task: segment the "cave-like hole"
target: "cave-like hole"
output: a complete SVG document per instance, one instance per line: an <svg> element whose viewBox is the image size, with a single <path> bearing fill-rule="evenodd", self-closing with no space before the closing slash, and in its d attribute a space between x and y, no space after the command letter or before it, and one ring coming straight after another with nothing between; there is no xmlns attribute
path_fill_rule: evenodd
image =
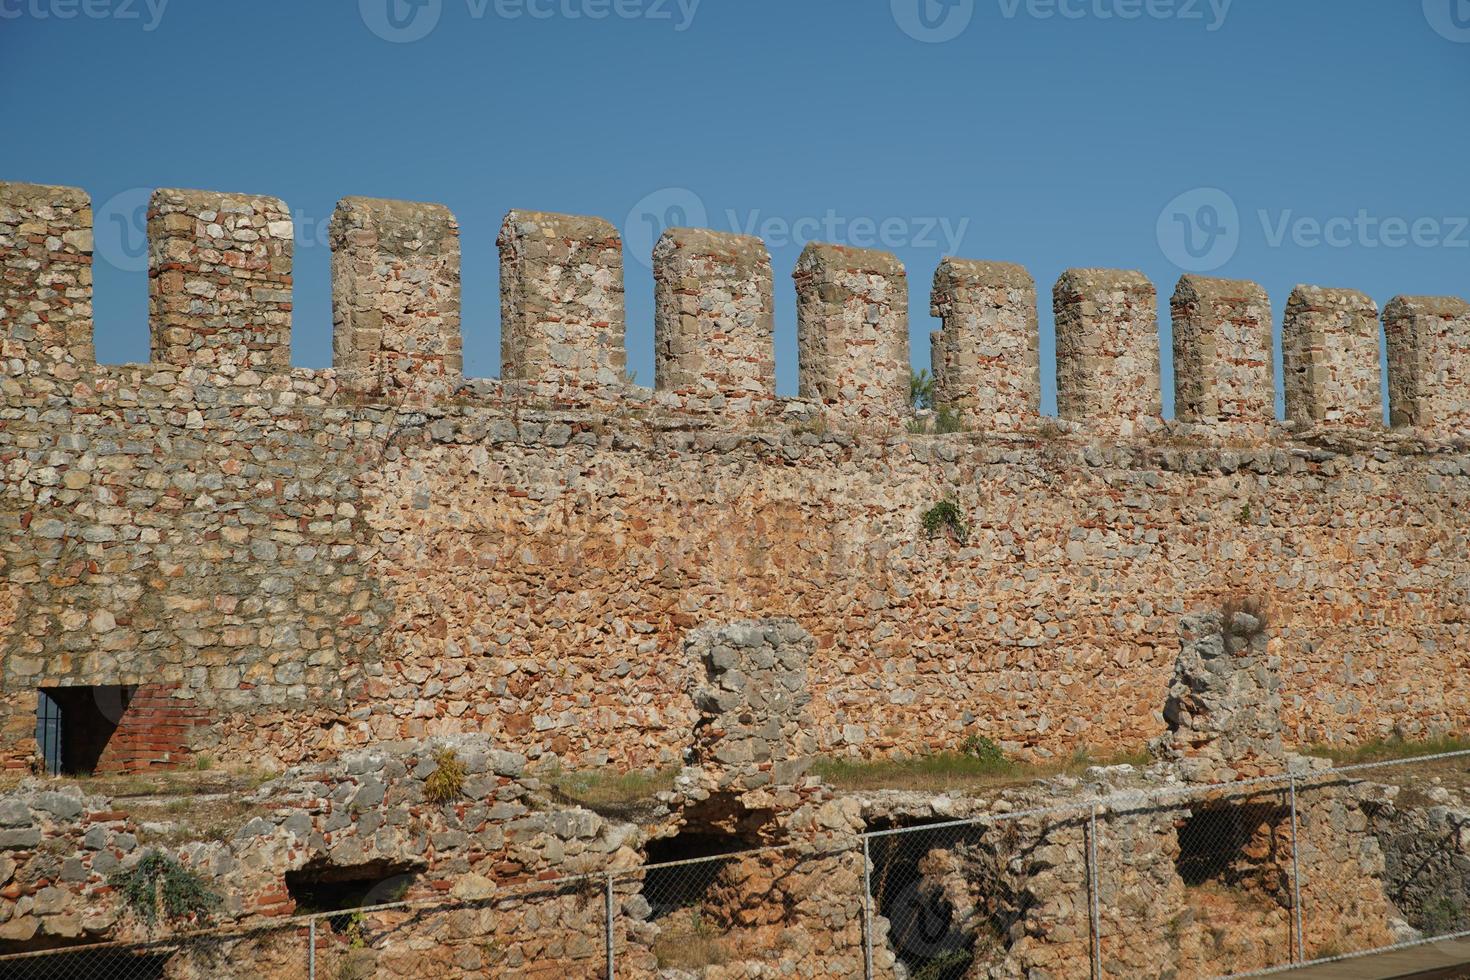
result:
<svg viewBox="0 0 1470 980"><path fill-rule="evenodd" d="M285 880L288 893L296 903L298 915L342 912L329 918L332 929L340 935L361 929L361 919L356 910L402 901L422 870L415 864L382 860L347 866L314 863L286 873Z"/></svg>
<svg viewBox="0 0 1470 980"><path fill-rule="evenodd" d="M1178 827L1179 853L1175 863L1179 874L1187 886L1200 887L1212 883L1235 889L1247 889L1285 900L1286 869L1290 860L1290 816L1288 808L1275 801L1256 802L1208 806L1193 811Z"/></svg>
<svg viewBox="0 0 1470 980"><path fill-rule="evenodd" d="M0 964L0 980L69 980L80 977L116 977L131 980L163 980L171 954L139 953L116 949L90 950L83 948L78 950ZM17 952L22 950L7 948L5 952Z"/></svg>
<svg viewBox="0 0 1470 980"><path fill-rule="evenodd" d="M972 859L984 829L972 826L944 827L926 831L918 822L904 832L873 837L869 843L870 882L874 907L889 922L888 941L891 949L910 977L926 980L960 980L969 972L981 945L999 947L1000 937L985 903L971 900L977 877ZM966 906L957 910L956 899Z"/></svg>
<svg viewBox="0 0 1470 980"><path fill-rule="evenodd" d="M660 969L677 969L695 972L744 957L751 950L740 930L750 922L746 916L768 899L750 873L762 862L774 857L767 854L739 858L736 853L775 843L774 816L769 810L749 809L730 794L717 794L684 811L679 834L649 841L644 848L646 863L641 891L649 919L658 925L653 951Z"/></svg>
<svg viewBox="0 0 1470 980"><path fill-rule="evenodd" d="M645 847L645 855L649 865L644 874L642 893L651 910L650 917L656 919L663 918L679 910L696 908L703 903L711 888L729 862L715 858L751 848L752 844L738 836L715 832L687 831L676 836L649 841Z"/></svg>

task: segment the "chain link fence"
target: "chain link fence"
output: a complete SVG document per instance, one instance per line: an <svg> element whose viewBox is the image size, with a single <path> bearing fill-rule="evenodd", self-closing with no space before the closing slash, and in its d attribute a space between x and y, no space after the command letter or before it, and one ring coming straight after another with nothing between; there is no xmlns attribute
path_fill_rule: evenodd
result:
<svg viewBox="0 0 1470 980"><path fill-rule="evenodd" d="M1470 751L1208 786L1119 791L1089 799L925 825L878 829L842 843L733 850L714 836L694 843L698 856L620 871L498 886L475 900L400 902L324 912L243 929L0 956L0 980L319 980L367 980L372 977L679 978L780 975L781 964L802 963L817 975L902 980L955 980L988 975L992 967L1064 977L1244 977L1390 950L1415 951L1436 940L1470 938L1470 808L1460 808L1458 793L1470 785Z"/></svg>

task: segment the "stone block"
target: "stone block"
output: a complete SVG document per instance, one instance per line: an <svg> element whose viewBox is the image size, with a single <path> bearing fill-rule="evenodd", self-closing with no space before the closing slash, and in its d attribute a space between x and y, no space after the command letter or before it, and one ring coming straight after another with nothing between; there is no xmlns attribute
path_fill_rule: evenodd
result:
<svg viewBox="0 0 1470 980"><path fill-rule="evenodd" d="M1058 415L1068 420L1116 423L1161 415L1161 407L1156 292L1151 282L1140 272L1103 269L1071 269L1062 274L1054 289Z"/></svg>
<svg viewBox="0 0 1470 980"><path fill-rule="evenodd" d="M1272 377L1272 315L1266 290L1252 282L1186 275L1181 278L1171 301L1173 329L1175 413L1180 420L1201 423L1245 423L1264 424L1274 418L1274 387Z"/></svg>
<svg viewBox="0 0 1470 980"><path fill-rule="evenodd" d="M769 253L760 239L699 229L671 229L658 241L652 257L655 282L655 382L658 389L675 393L693 405L745 413L775 397L773 277Z"/></svg>
<svg viewBox="0 0 1470 980"><path fill-rule="evenodd" d="M942 319L943 329L937 333L933 364L936 407L956 411L967 424L982 429L1012 429L1039 414L1040 396L1039 334L1034 280L1022 266L999 262L986 262L946 258L935 273L931 307L933 315Z"/></svg>
<svg viewBox="0 0 1470 980"><path fill-rule="evenodd" d="M848 422L892 426L909 413L908 292L906 274L900 261L890 253L814 242L803 251L794 274L797 293L800 396L820 402L832 414Z"/></svg>
<svg viewBox="0 0 1470 980"><path fill-rule="evenodd" d="M93 219L89 196L79 188L0 182L0 374L71 381L95 364L92 303Z"/></svg>
<svg viewBox="0 0 1470 980"><path fill-rule="evenodd" d="M352 197L341 200L331 221L334 341L334 364L345 389L395 402L430 403L450 397L463 382L459 227L452 213L442 205Z"/></svg>
<svg viewBox="0 0 1470 980"><path fill-rule="evenodd" d="M152 360L178 367L201 367L216 376L247 386L263 375L286 373L290 367L290 345L293 236L290 212L284 202L276 198L191 190L159 189L152 196L148 220Z"/></svg>
<svg viewBox="0 0 1470 980"><path fill-rule="evenodd" d="M603 219L518 210L508 213L498 238L501 261L502 336L502 379L528 382L537 395L578 399L620 390L626 383L625 314L621 239L612 225Z"/></svg>
<svg viewBox="0 0 1470 980"><path fill-rule="evenodd" d="M1470 304L1460 298L1397 296L1385 308L1383 318L1387 355L1390 423L1395 426L1408 426L1445 437L1459 437L1470 433Z"/></svg>
<svg viewBox="0 0 1470 980"><path fill-rule="evenodd" d="M1380 388L1378 309L1371 299L1358 291L1298 285L1289 298L1283 326L1283 379L1287 419L1302 425L1323 424L1356 427L1381 427L1383 421Z"/></svg>

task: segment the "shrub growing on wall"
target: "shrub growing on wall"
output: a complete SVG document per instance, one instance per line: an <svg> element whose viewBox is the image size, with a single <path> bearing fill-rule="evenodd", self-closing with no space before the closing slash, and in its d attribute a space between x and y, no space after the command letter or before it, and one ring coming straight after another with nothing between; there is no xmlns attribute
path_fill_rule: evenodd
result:
<svg viewBox="0 0 1470 980"><path fill-rule="evenodd" d="M128 909L142 920L151 932L161 920L172 921L193 918L200 922L207 922L222 903L221 897L209 890L200 877L169 856L155 850L147 853L133 867L112 872L107 881L122 897Z"/></svg>

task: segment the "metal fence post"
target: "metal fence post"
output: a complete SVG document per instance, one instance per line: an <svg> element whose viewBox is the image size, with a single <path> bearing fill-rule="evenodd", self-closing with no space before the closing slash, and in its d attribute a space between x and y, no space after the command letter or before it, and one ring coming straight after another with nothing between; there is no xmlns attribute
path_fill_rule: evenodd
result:
<svg viewBox="0 0 1470 980"><path fill-rule="evenodd" d="M871 901L871 868L868 837L865 833L862 837L862 900L863 919L864 973L865 980L873 980L873 927Z"/></svg>
<svg viewBox="0 0 1470 980"><path fill-rule="evenodd" d="M1098 891L1096 836L1097 830L1097 806L1094 802L1091 807L1087 832L1087 877L1091 939L1091 974L1094 980L1101 980L1102 973L1099 898Z"/></svg>
<svg viewBox="0 0 1470 980"><path fill-rule="evenodd" d="M308 939L309 943L308 958L308 980L315 980L316 976L316 926L317 920L313 918L308 921Z"/></svg>
<svg viewBox="0 0 1470 980"><path fill-rule="evenodd" d="M612 873L608 873L605 884L605 925L606 947L606 975L609 980L614 980L615 974L614 927L614 877Z"/></svg>
<svg viewBox="0 0 1470 980"><path fill-rule="evenodd" d="M1289 798L1291 821L1291 843L1293 902L1293 919L1295 942L1296 962L1304 962L1306 958L1303 940L1302 910L1298 853L1298 818L1296 784L1296 778L1293 774L1289 779Z"/></svg>

